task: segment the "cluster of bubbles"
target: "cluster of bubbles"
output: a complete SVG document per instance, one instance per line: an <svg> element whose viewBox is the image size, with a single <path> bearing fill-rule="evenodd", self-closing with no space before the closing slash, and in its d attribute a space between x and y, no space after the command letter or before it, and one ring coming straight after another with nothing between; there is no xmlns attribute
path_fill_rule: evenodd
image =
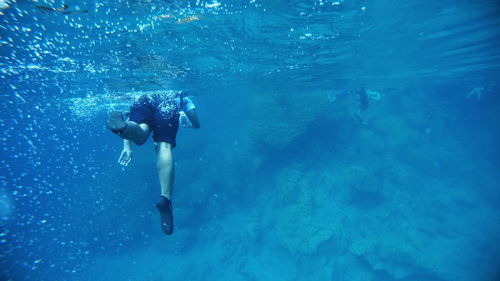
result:
<svg viewBox="0 0 500 281"><path fill-rule="evenodd" d="M0 192L0 225L2 225L2 222L9 220L11 216L13 211L12 208L13 208L12 201L11 197L7 191L8 190L1 189Z"/></svg>
<svg viewBox="0 0 500 281"><path fill-rule="evenodd" d="M242 66L241 59L245 57L250 60L257 56L274 63L263 63L261 75L268 76L277 72L290 72L298 70L298 61L292 58L307 56L309 52L306 46L285 60L281 55L262 52L275 44L262 30L255 30L262 44L249 47L238 39L249 30L240 30L238 26L241 20L247 25L260 20L260 16L253 19L253 14L270 13L272 6L268 3L256 0L233 2L205 1L146 1L80 2L78 6L60 5L50 2L45 6L33 1L15 3L3 0L3 11L7 13L0 27L7 31L0 39L0 45L4 45L9 52L0 62L0 74L4 78L23 76L30 78L41 73L70 74L67 78L74 80L93 80L120 79L124 80L147 76L149 81L158 83L159 77L174 80L184 80L190 72L222 80L230 74L239 75L258 70ZM298 15L304 19L304 23L284 29L287 38L300 41L317 40L335 40L339 32L325 32L309 24L311 17L329 9L341 9L345 1L320 0L309 3L290 2L290 15ZM207 48L219 53L224 51L226 58L224 63L218 57L207 54ZM181 61L176 56L181 52L188 56L187 60ZM265 22L261 28L273 28L274 22ZM78 96L86 96L86 89L82 89ZM140 57L151 57L146 63ZM225 37L221 37L222 32L231 32ZM249 11L248 16L241 16Z"/></svg>

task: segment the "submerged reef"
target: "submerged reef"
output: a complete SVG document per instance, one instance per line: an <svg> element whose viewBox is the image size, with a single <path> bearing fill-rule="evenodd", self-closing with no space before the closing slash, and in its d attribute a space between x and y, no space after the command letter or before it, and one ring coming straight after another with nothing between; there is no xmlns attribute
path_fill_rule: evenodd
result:
<svg viewBox="0 0 500 281"><path fill-rule="evenodd" d="M328 105L328 99L324 96L318 95L296 94L289 94L281 93L279 94L269 95L259 100L255 105L251 118L249 132L250 138L259 144L269 146L273 148L282 148L291 143L295 138L303 133L311 123L324 115Z"/></svg>
<svg viewBox="0 0 500 281"><path fill-rule="evenodd" d="M340 259L347 256L353 256L365 263L362 270L378 275L383 273L389 280L470 280L475 276L488 276L494 268L491 264L483 268L480 272L468 263L476 257L482 246L468 242L481 237L481 230L467 226L474 223L486 226L491 217L479 215L490 208L481 205L480 193L471 189L474 184L473 180L465 175L472 173L480 174L481 170L470 168L467 172L461 164L462 160L473 158L461 144L454 139L445 125L450 115L447 108L436 108L429 99L419 96L411 104L401 100L405 98L393 96L378 101L371 108L371 118L360 127L354 118L349 119L333 114L331 118L353 123L351 128L354 132L344 150L328 158L320 157L321 165L316 165L313 169L297 161L276 171L275 187L270 198L276 199L276 218L273 223L277 239L282 247L293 257ZM308 131L300 121L303 126L284 126L293 139ZM291 140L273 141L275 145L286 146ZM309 112L309 116L304 119L304 123L320 116ZM312 151L317 144L307 144L303 147ZM263 131L258 139L264 138L270 143L272 138L266 138ZM345 273L344 280L355 280L355 276L346 277L349 273ZM460 217L460 211L466 209L468 214ZM461 177L463 182L455 182L454 177Z"/></svg>
<svg viewBox="0 0 500 281"><path fill-rule="evenodd" d="M311 206L306 204L294 204L286 207L278 213L278 222L276 228L281 245L293 256L316 254L319 246L326 241L332 238L335 233L339 233L341 229L334 221L335 217L331 218L322 216L313 210Z"/></svg>

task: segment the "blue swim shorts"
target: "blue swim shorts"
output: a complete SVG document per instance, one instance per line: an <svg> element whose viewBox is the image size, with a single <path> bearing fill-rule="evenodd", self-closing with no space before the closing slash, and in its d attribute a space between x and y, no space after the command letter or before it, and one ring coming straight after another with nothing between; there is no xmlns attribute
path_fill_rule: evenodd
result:
<svg viewBox="0 0 500 281"><path fill-rule="evenodd" d="M175 100L176 96L171 92L166 92L164 93L155 93L145 94L139 97L131 106L129 120L139 124L144 123L148 124L150 129L153 133L153 140L156 142L169 142L173 149L176 145L176 137L179 126L179 108Z"/></svg>

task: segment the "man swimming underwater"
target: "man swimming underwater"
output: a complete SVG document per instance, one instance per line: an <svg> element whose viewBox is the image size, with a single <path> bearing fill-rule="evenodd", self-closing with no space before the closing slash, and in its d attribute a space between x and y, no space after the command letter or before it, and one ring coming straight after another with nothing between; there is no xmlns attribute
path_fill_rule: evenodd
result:
<svg viewBox="0 0 500 281"><path fill-rule="evenodd" d="M172 149L176 147L176 136L180 125L184 127L199 128L200 124L197 115L194 104L190 98L186 96L185 92L167 91L144 94L131 104L129 120L125 120L121 111L114 111L110 113L107 123L107 127L114 133L124 139L124 147L118 162L122 165L126 166L131 162L132 158L131 141L139 145L144 144L152 130L157 154L157 160L156 164L160 182L161 190L160 200L155 204L160 213L162 229L168 236L173 233L173 221L171 195L174 178L174 173Z"/></svg>

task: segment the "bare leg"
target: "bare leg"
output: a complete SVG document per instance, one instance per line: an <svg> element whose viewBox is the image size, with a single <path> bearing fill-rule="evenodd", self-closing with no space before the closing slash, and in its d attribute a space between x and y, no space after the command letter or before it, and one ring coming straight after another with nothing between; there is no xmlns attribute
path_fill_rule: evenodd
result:
<svg viewBox="0 0 500 281"><path fill-rule="evenodd" d="M172 153L171 144L166 142L157 142L157 169L159 177L161 189L161 195L164 196L170 200L171 198L171 194L173 186L174 178L174 174L173 157Z"/></svg>
<svg viewBox="0 0 500 281"><path fill-rule="evenodd" d="M161 220L162 230L168 235L172 234L173 230L173 219L171 199L171 194L173 185L174 177L174 172L172 151L171 144L166 142L157 142L157 167L161 188L161 194L159 202L155 203L160 212L160 216Z"/></svg>

